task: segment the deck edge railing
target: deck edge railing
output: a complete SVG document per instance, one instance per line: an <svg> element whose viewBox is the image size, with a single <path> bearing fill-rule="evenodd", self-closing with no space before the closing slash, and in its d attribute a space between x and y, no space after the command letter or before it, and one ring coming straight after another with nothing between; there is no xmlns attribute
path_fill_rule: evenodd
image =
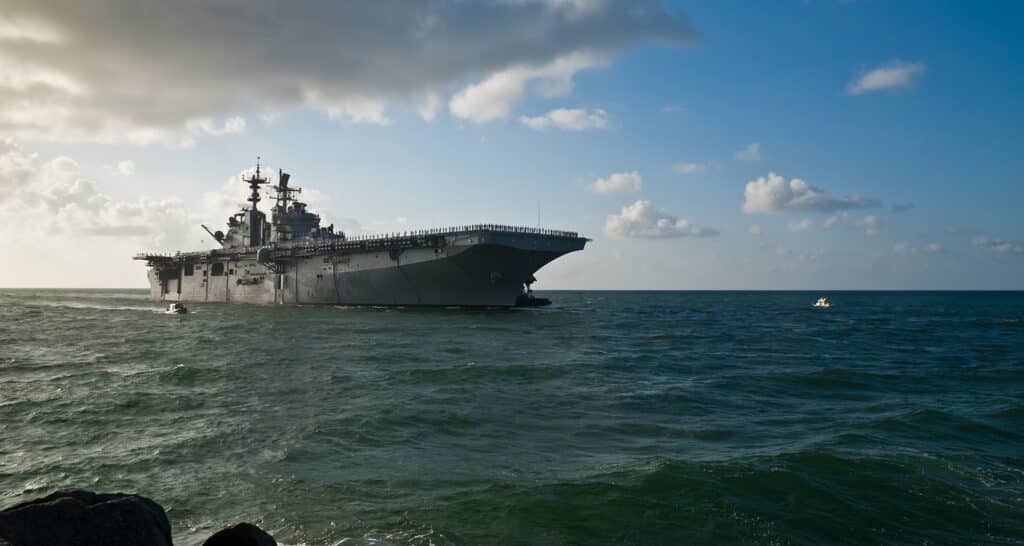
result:
<svg viewBox="0 0 1024 546"><path fill-rule="evenodd" d="M425 237L450 235L483 231L510 234L519 234L574 238L579 238L578 232L520 226L493 224L470 224L466 225L375 234L370 234L348 237L341 241L334 239L313 239L302 245L289 245L281 248L312 248L335 244L377 243L388 241L400 241ZM212 251L191 251L189 252L159 253L140 252L136 255L136 259L164 258L182 258L209 255ZM236 250L240 252L253 251L255 247L244 247ZM214 249L215 253L222 249Z"/></svg>

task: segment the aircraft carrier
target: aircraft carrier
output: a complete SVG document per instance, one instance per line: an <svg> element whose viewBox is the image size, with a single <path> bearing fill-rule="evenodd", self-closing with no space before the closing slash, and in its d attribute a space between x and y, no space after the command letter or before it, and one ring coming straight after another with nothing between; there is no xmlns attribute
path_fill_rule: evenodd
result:
<svg viewBox="0 0 1024 546"><path fill-rule="evenodd" d="M481 224L353 237L335 231L333 226L320 227L320 217L295 197L302 189L289 186L290 175L280 170L276 185L270 186L258 163L254 174L242 180L250 186L249 205L229 218L227 232L206 230L222 247L199 252L139 253L134 259L147 262L151 297L155 301L178 302L227 302L231 303L499 307L528 306L548 303L547 299L534 297L530 289L536 271L563 254L583 249L589 240L573 232L516 226ZM263 185L272 188L275 200L270 219L258 208Z"/></svg>

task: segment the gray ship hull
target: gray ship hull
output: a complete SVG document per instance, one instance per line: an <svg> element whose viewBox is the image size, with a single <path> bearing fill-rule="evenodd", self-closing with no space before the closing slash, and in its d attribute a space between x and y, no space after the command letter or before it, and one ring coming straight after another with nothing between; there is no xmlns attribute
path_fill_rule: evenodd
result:
<svg viewBox="0 0 1024 546"><path fill-rule="evenodd" d="M534 273L546 264L564 254L582 249L588 239L552 232L503 227L453 231L424 238L383 238L361 244L346 244L344 248L308 246L269 250L253 249L227 253L219 251L170 256L163 259L150 255L149 282L153 301L211 302L278 304L507 307L515 305L524 285L532 282Z"/></svg>

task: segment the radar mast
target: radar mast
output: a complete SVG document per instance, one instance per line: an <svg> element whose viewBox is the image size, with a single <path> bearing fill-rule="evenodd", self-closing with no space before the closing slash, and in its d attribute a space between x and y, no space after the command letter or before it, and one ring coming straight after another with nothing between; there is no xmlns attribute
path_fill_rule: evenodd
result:
<svg viewBox="0 0 1024 546"><path fill-rule="evenodd" d="M249 184L251 190L251 194L247 201L252 202L252 210L257 211L257 204L261 199L259 192L259 187L268 183L267 179L261 177L261 171L260 158L258 155L257 160L257 167L255 173L248 179L243 178L243 181Z"/></svg>
<svg viewBox="0 0 1024 546"><path fill-rule="evenodd" d="M252 205L248 212L249 220L249 246L259 246L261 243L263 228L262 214L257 210L258 203L261 199L259 191L260 186L268 184L267 178L261 177L261 172L260 157L257 157L257 167L255 173L247 179L243 178L243 181L249 184L251 191L250 197L247 199Z"/></svg>
<svg viewBox="0 0 1024 546"><path fill-rule="evenodd" d="M293 194L301 193L302 189L298 187L289 187L290 174L286 173L281 169L279 169L278 184L272 188L276 191L276 209L278 214L286 214L289 201L296 202Z"/></svg>

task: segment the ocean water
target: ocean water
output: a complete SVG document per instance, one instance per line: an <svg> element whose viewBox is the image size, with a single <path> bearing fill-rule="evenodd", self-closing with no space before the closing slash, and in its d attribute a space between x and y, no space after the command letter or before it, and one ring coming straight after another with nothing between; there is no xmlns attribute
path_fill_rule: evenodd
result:
<svg viewBox="0 0 1024 546"><path fill-rule="evenodd" d="M277 307L193 304L194 315L167 316L140 291L0 290L0 508L69 487L148 495L168 509L176 544L197 544L221 527L241 521L255 522L285 544L1023 544L1024 525L1024 293L830 293L838 307L821 311L808 307L819 294L772 292L550 292L555 305L546 309L496 310Z"/></svg>

